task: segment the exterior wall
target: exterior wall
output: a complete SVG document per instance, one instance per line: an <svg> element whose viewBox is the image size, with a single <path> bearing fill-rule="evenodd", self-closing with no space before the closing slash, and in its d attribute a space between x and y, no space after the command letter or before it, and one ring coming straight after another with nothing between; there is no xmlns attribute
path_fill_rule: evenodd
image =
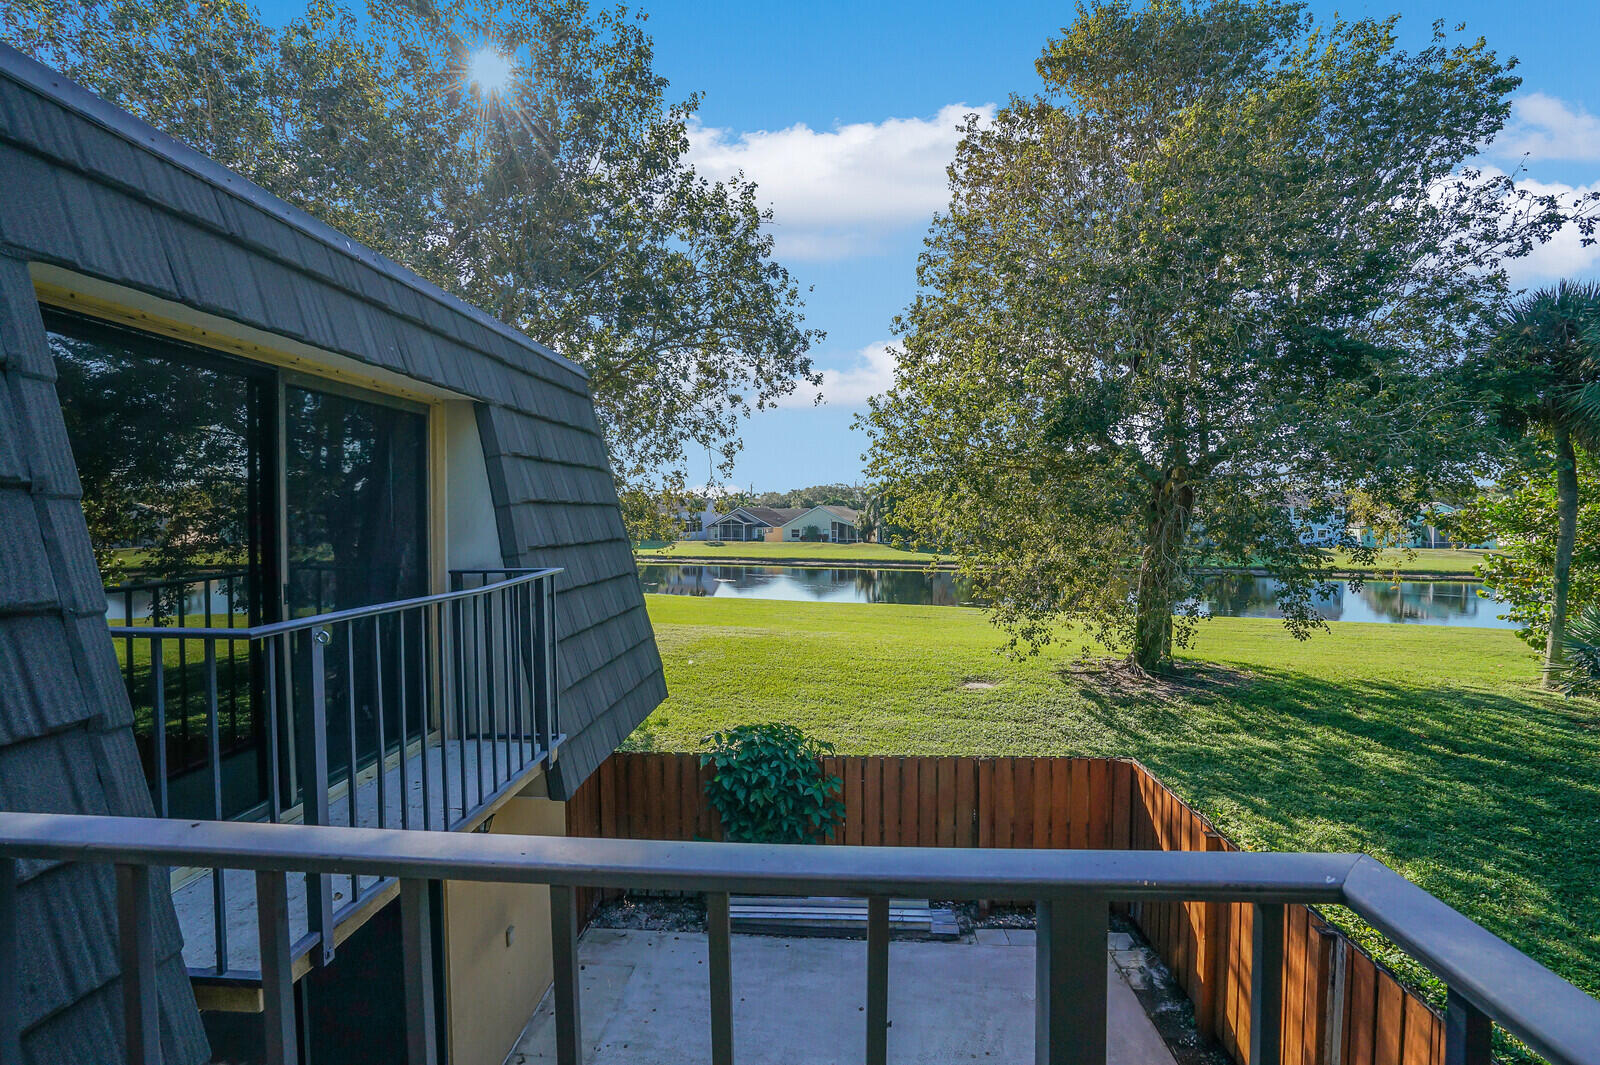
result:
<svg viewBox="0 0 1600 1065"><path fill-rule="evenodd" d="M501 1065L553 979L548 887L448 882L444 885L443 914L451 1065ZM566 804L525 793L507 802L495 815L489 831L498 834L529 835L565 835Z"/></svg>
<svg viewBox="0 0 1600 1065"><path fill-rule="evenodd" d="M434 410L442 422L445 447L443 492L437 493L444 501L446 533L444 554L448 568L493 567L503 565L502 552L483 448L472 403L454 401L438 405Z"/></svg>
<svg viewBox="0 0 1600 1065"><path fill-rule="evenodd" d="M781 527L779 539L785 542L802 542L807 528L814 525L819 531L823 541L832 541L832 527L835 522L846 524L836 515L822 508L818 507L791 520Z"/></svg>

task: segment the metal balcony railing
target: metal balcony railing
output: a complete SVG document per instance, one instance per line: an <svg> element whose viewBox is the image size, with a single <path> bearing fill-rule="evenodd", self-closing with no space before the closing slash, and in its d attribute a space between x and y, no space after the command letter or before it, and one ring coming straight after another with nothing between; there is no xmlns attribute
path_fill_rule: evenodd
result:
<svg viewBox="0 0 1600 1065"><path fill-rule="evenodd" d="M504 794L522 786L533 770L552 761L563 739L558 714L554 569L455 570L449 592L253 626L201 627L162 625L162 611L136 620L130 591L125 624L112 626L149 765L153 799L160 817L451 831L472 824ZM308 930L296 953L314 947L331 961L336 924L392 885L389 878L352 874L337 906L330 874L306 876ZM254 979L258 974L229 965L230 890L223 866L210 867L210 918L217 978ZM205 613L212 614L210 580L204 591ZM222 608L231 623L237 611Z"/></svg>
<svg viewBox="0 0 1600 1065"><path fill-rule="evenodd" d="M709 1012L714 1065L734 1062L728 904L729 893L864 896L869 899L864 1061L884 1065L890 1040L888 899L895 897L1038 899L1036 1061L1088 1065L1106 1061L1106 933L1112 900L1243 902L1254 905L1249 1062L1276 1065L1279 1050L1285 904L1336 903L1349 906L1447 983L1446 1061L1454 1065L1490 1065L1492 1026L1498 1023L1554 1065L1593 1065L1600 1057L1600 1003L1373 859L1353 854L819 847L398 832L388 830L0 813L0 958L16 956L18 930L9 897L20 858L112 863L116 870L128 1060L143 1065L161 1060L150 904L155 867L192 864L253 870L259 897L267 1062L280 1065L297 1061L286 879L292 873L400 879L408 1056L411 1065L432 1065L436 1054L430 881L449 880L551 885L557 1061L581 1065L577 887L704 892L707 896ZM0 966L0 1065L16 1063L19 968Z"/></svg>

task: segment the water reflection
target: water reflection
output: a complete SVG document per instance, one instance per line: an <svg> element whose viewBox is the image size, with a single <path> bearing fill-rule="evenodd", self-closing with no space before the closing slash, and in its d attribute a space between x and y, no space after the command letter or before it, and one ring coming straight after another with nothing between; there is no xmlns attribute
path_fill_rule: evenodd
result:
<svg viewBox="0 0 1600 1065"><path fill-rule="evenodd" d="M646 565L638 568L646 593L801 601L927 605L975 605L968 584L952 573L886 569L677 565ZM1328 621L1388 622L1511 629L1512 624L1499 616L1503 606L1478 595L1482 584L1465 581L1371 581L1355 593L1341 582L1330 595L1313 598L1314 607ZM1207 578L1200 612L1220 616L1280 618L1276 601L1278 582L1268 578L1233 575Z"/></svg>

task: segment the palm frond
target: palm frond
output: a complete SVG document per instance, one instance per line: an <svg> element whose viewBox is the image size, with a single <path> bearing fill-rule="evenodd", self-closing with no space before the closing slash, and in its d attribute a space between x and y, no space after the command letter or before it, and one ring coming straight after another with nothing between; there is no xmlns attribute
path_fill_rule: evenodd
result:
<svg viewBox="0 0 1600 1065"><path fill-rule="evenodd" d="M1584 608L1570 619L1562 644L1562 653L1557 661L1546 666L1545 671L1551 688L1568 696L1600 696L1600 608L1591 606Z"/></svg>

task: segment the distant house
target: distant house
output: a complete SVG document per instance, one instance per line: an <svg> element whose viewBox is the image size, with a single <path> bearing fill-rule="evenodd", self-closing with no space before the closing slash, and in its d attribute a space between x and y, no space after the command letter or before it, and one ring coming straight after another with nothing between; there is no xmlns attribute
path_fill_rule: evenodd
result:
<svg viewBox="0 0 1600 1065"><path fill-rule="evenodd" d="M1312 506L1303 493L1290 493L1285 505L1288 519L1302 545L1330 546L1339 542L1345 533L1346 519L1342 510L1330 510Z"/></svg>
<svg viewBox="0 0 1600 1065"><path fill-rule="evenodd" d="M1467 542L1453 539L1440 526L1448 516L1453 515L1459 508L1443 502L1434 502L1425 507L1410 524L1410 532L1404 544L1380 544L1376 533L1371 527L1363 526L1353 530L1362 544L1369 547L1386 546L1406 546L1414 548L1462 548L1478 550L1493 550L1497 545L1493 538L1477 542Z"/></svg>
<svg viewBox="0 0 1600 1065"><path fill-rule="evenodd" d="M822 505L809 508L738 507L725 514L715 516L706 523L705 539L728 541L809 542L854 543L861 539L858 530L858 512L851 508L833 505Z"/></svg>

